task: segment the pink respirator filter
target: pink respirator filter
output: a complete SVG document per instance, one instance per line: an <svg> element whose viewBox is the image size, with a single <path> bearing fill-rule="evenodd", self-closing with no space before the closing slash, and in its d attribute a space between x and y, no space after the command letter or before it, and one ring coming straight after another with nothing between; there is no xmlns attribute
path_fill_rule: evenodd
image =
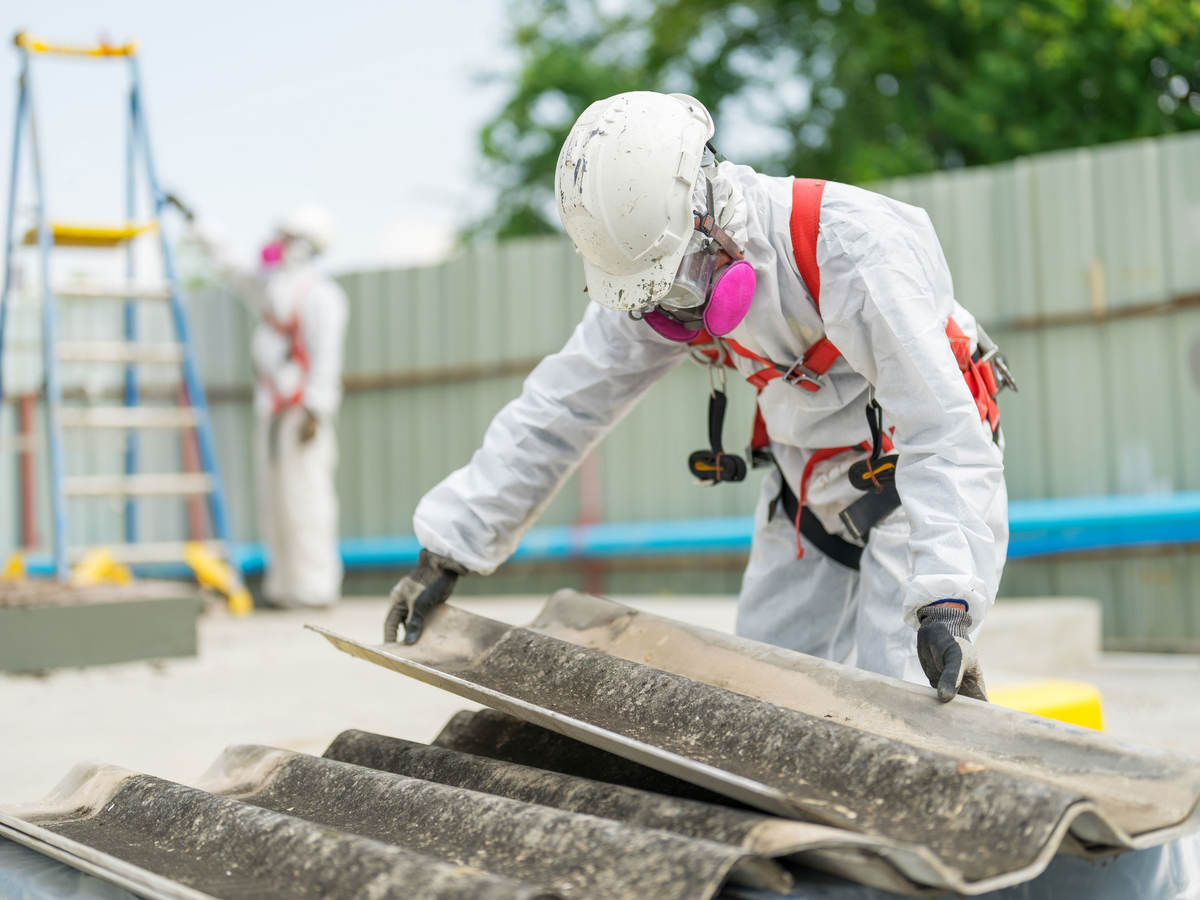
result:
<svg viewBox="0 0 1200 900"><path fill-rule="evenodd" d="M691 329L667 316L657 310L643 314L644 321L663 337L676 342L689 342L700 335L700 329Z"/></svg>
<svg viewBox="0 0 1200 900"><path fill-rule="evenodd" d="M284 246L282 241L277 240L268 243L264 245L261 251L261 261L263 266L268 268L276 266L282 262Z"/></svg>
<svg viewBox="0 0 1200 900"><path fill-rule="evenodd" d="M737 260L728 265L718 277L712 288L703 316L703 320L708 333L715 337L725 336L735 329L747 315L756 288L756 276L752 265L744 260Z"/></svg>

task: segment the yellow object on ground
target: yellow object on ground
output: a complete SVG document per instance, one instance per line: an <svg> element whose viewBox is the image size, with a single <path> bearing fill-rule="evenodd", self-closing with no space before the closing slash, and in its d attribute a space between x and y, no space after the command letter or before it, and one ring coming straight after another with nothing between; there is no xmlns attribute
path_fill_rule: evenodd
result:
<svg viewBox="0 0 1200 900"><path fill-rule="evenodd" d="M157 230L154 222L127 222L114 225L80 224L57 223L51 223L52 239L56 246L106 248L115 247L142 234ZM35 227L29 229L25 234L23 240L26 245L36 245L39 241L39 230Z"/></svg>
<svg viewBox="0 0 1200 900"><path fill-rule="evenodd" d="M190 542L185 546L184 557L185 561L192 570L199 584L216 591L226 597L229 611L234 615L247 615L252 611L253 605L249 592L242 583L231 565L202 543Z"/></svg>
<svg viewBox="0 0 1200 900"><path fill-rule="evenodd" d="M122 45L112 45L102 42L98 45L86 46L53 43L33 37L22 31L14 35L13 44L31 53L102 58L135 55L136 45L133 41Z"/></svg>
<svg viewBox="0 0 1200 900"><path fill-rule="evenodd" d="M993 704L1096 730L1103 731L1102 699L1099 690L1088 683L1048 680L988 690L989 699Z"/></svg>
<svg viewBox="0 0 1200 900"><path fill-rule="evenodd" d="M23 555L18 551L12 553L9 557L0 575L0 580L11 581L21 580L25 577L26 571Z"/></svg>
<svg viewBox="0 0 1200 900"><path fill-rule="evenodd" d="M100 584L128 584L134 579L128 567L116 561L109 552L103 549L96 549L87 552L73 568L70 579L72 584L83 587Z"/></svg>

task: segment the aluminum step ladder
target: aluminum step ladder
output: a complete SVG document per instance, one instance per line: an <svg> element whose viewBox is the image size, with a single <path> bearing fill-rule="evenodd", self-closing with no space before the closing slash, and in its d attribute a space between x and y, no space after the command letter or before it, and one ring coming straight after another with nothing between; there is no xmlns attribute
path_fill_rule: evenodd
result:
<svg viewBox="0 0 1200 900"><path fill-rule="evenodd" d="M249 611L249 598L228 561L229 527L209 415L193 349L186 312L162 218L168 202L158 183L150 146L135 44L75 46L40 41L22 32L13 37L20 59L5 248L5 280L0 302L0 360L4 352L4 326L14 282L14 258L19 243L36 248L41 295L42 359L54 573L61 579L67 578L72 564L102 548L68 545L68 498L122 498L124 542L103 545L102 551L115 562L136 565L180 563L188 566L205 585L223 588L235 613ZM126 132L125 219L114 223L78 224L56 221L49 216L33 101L32 62L36 56L66 56L95 61L124 62L129 74ZM169 496L207 504L209 541L144 541L139 531L138 498ZM100 475L65 475L63 429L124 431L124 471ZM89 367L122 367L123 395L119 404L64 406L60 364L81 362ZM110 303L121 309L123 340L59 340L58 302ZM56 248L124 252L125 279L55 285L51 260ZM193 441L198 470L148 474L139 470L139 433L150 429L179 431L183 441ZM171 367L179 371L180 383L172 404L144 405L138 367ZM22 147L27 136L32 172L35 225L20 236L15 233ZM149 342L139 339L138 306L145 303L166 304L174 340ZM161 259L162 283L137 283L133 241L156 236ZM137 205L139 175L149 200L149 216L139 221ZM0 366L0 393L3 397L3 372Z"/></svg>

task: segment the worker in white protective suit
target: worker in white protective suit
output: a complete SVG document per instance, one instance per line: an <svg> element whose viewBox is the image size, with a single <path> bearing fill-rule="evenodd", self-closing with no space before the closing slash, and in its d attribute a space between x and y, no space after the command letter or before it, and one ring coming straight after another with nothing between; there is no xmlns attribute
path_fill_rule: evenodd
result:
<svg viewBox="0 0 1200 900"><path fill-rule="evenodd" d="M262 591L264 603L274 607L327 607L339 600L343 570L338 545L338 505L334 479L338 451L334 423L341 398L341 374L348 305L344 291L317 267L317 260L333 239L330 215L315 206L303 206L283 217L261 252L257 270L241 266L203 229L194 229L198 242L219 272L248 304L257 319L252 341L252 355L256 377L254 395L257 516L267 552L267 565Z"/></svg>
<svg viewBox="0 0 1200 900"><path fill-rule="evenodd" d="M929 218L918 208L848 185L762 175L714 156L712 119L702 103L685 95L632 92L595 102L577 120L559 155L555 187L561 219L583 259L590 304L564 349L540 362L518 396L495 417L473 459L426 494L416 509L414 528L424 550L417 567L395 587L384 640L417 640L429 609L446 598L461 573L490 573L513 553L519 539L585 455L659 378L698 350L716 365L728 363L760 390L757 459L774 463L759 495L751 553L739 597L738 634L935 687L944 702L959 692L986 698L972 641L996 595L1007 548L1007 502L994 393L1008 375L972 316L955 300L950 272ZM720 448L719 427L724 397L714 390L710 421L719 426L712 447L689 460L695 476L713 482L744 478L746 463Z"/></svg>

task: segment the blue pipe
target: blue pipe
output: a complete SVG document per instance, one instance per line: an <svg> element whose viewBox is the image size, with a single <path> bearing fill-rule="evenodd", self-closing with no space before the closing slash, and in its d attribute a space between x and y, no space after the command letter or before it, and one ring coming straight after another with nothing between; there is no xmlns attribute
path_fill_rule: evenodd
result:
<svg viewBox="0 0 1200 900"><path fill-rule="evenodd" d="M1158 495L1037 499L1011 502L1009 559L1133 547L1200 542L1200 491ZM745 516L540 527L529 530L511 559L521 562L560 562L578 560L610 560L644 557L748 553L753 529L753 517ZM400 570L415 564L421 548L414 536L347 538L339 542L343 563L348 571L389 569ZM267 562L262 544L244 543L233 547L233 558L245 576L261 574ZM30 558L26 563L31 574L46 574L49 570L46 558ZM187 576L183 566L155 567L155 575Z"/></svg>

